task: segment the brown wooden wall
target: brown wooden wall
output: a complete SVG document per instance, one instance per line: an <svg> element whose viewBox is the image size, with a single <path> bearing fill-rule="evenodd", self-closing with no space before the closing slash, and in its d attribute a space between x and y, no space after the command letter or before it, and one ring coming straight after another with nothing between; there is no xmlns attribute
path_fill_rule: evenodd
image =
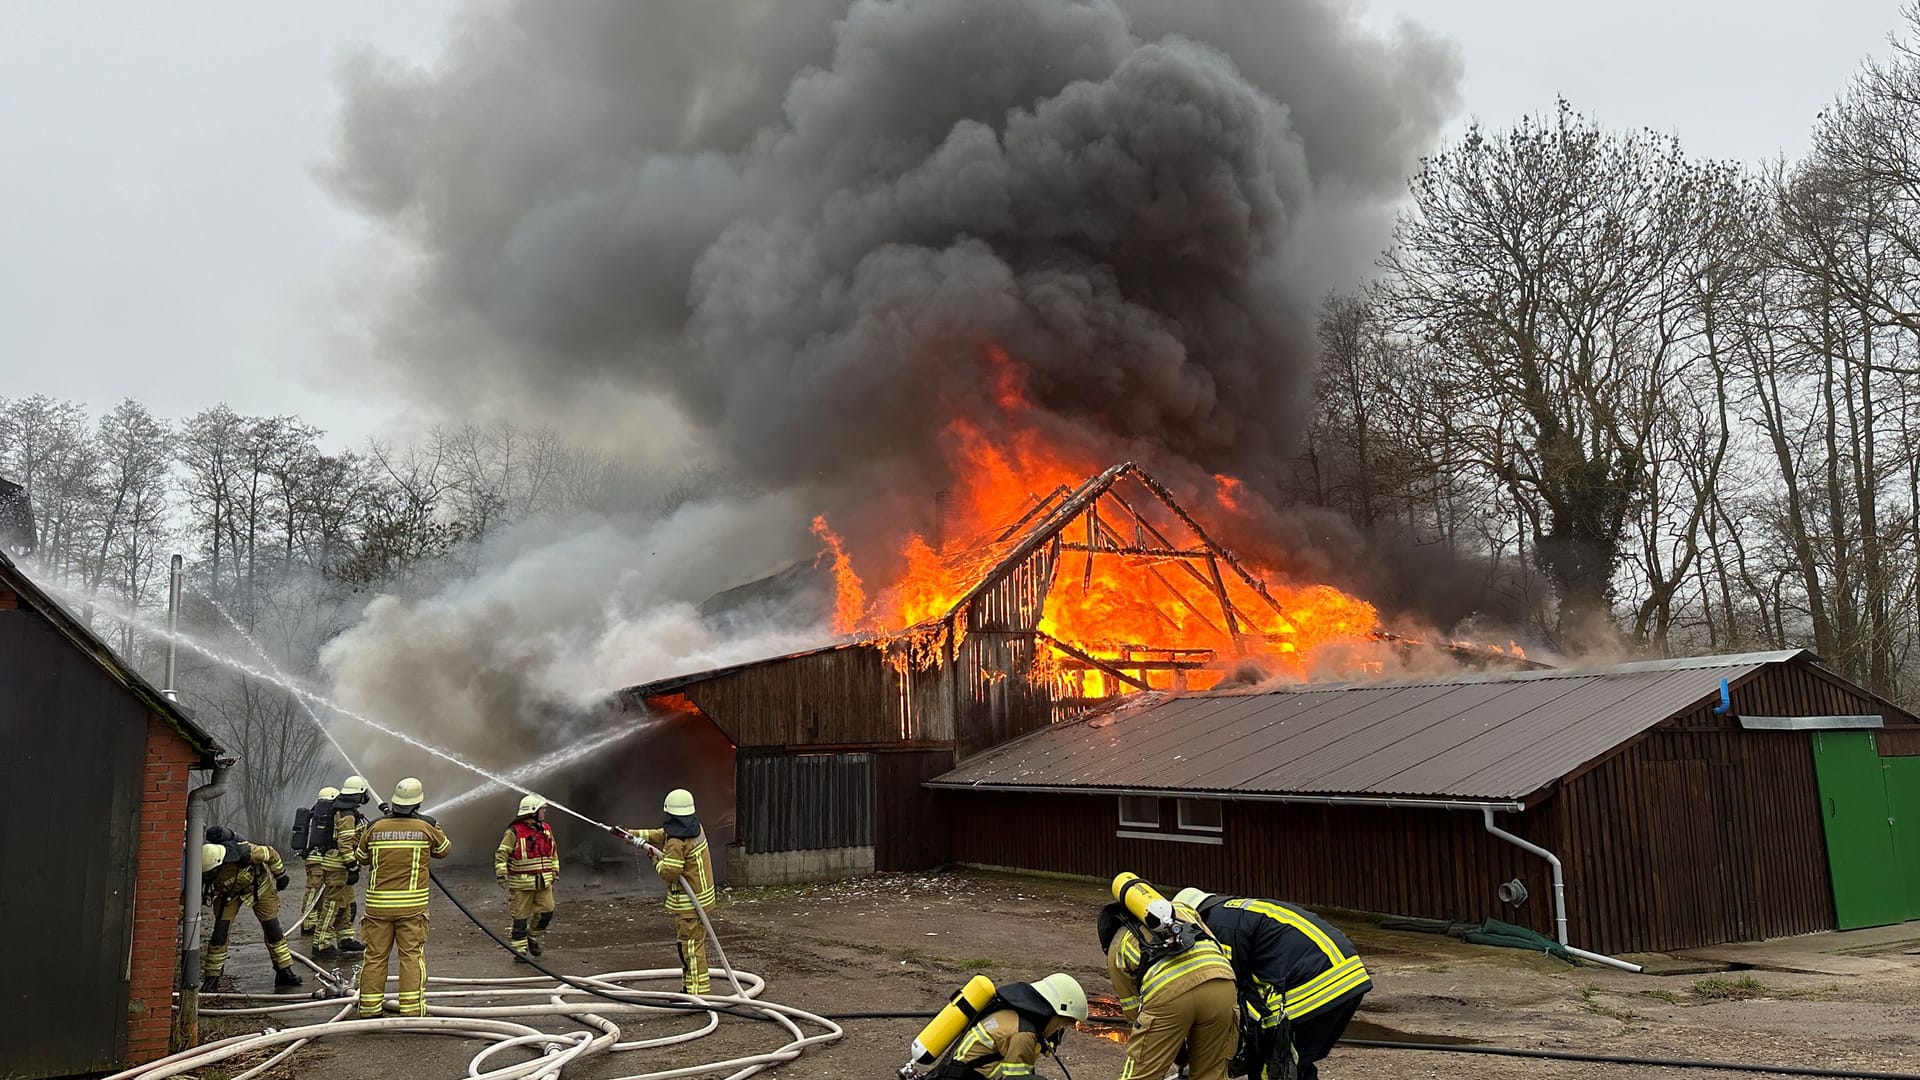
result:
<svg viewBox="0 0 1920 1080"><path fill-rule="evenodd" d="M1117 799L1111 795L1053 795L941 790L938 794L943 819L961 824L953 829L954 862L1108 877L1129 869L1160 885L1272 897L1300 903L1427 918L1470 920L1497 917L1552 935L1551 881L1544 862L1488 835L1477 812L1226 802L1221 845L1119 837ZM1547 845L1558 820L1544 808L1521 815L1499 815L1500 827ZM1531 897L1517 909L1500 903L1498 885L1517 876L1525 882ZM1173 800L1164 800L1162 819L1173 821Z"/></svg>
<svg viewBox="0 0 1920 1080"><path fill-rule="evenodd" d="M911 871L928 870L952 861L950 831L939 811L934 793L922 786L925 781L953 768L955 758L951 749L878 753L874 755L875 868L882 871Z"/></svg>
<svg viewBox="0 0 1920 1080"><path fill-rule="evenodd" d="M1539 796L1524 815L1499 815L1500 826L1554 850L1565 862L1570 936L1575 945L1607 953L1663 951L1833 929L1835 921L1811 739L1805 732L1746 731L1706 707L1678 716ZM941 791L945 818L966 823L953 834L955 861L1107 877L1128 868L1160 884L1269 895L1301 902L1399 915L1477 921L1490 915L1552 934L1551 880L1544 862L1487 836L1477 813L1227 802L1222 845L1119 838L1115 797ZM1920 746L1920 723L1802 661L1765 668L1732 690L1736 715L1881 714L1885 719L1882 747ZM1498 901L1497 885L1517 875L1525 881L1531 897L1517 910Z"/></svg>
<svg viewBox="0 0 1920 1080"><path fill-rule="evenodd" d="M793 745L852 745L899 741L902 737L901 698L895 675L879 648L852 646L759 664L690 685L683 691L738 747L781 747Z"/></svg>

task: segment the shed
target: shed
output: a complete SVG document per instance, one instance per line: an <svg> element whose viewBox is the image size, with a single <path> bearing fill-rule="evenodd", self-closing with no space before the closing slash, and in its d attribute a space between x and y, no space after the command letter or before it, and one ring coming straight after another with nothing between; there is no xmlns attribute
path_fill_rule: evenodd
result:
<svg viewBox="0 0 1920 1080"><path fill-rule="evenodd" d="M9 967L32 976L10 980L0 992L0 1006L14 1035L0 1041L0 1076L25 1079L113 1070L166 1055L183 898L183 853L191 770L212 768L219 751L209 735L29 579L0 552L0 783L14 806L58 816L61 833L50 842L44 831L20 827L0 830L0 925L10 926Z"/></svg>
<svg viewBox="0 0 1920 1080"><path fill-rule="evenodd" d="M1269 692L1142 695L972 756L930 782L951 822L956 860L975 864L1100 876L1128 868L1163 883L1413 917L1474 921L1495 916L1600 952L1662 951L1920 918L1920 727L1914 717L1826 670L1805 650L1628 664L1599 669L1478 674L1416 682L1294 687ZM1566 928L1556 925L1552 868L1542 850L1564 865Z"/></svg>

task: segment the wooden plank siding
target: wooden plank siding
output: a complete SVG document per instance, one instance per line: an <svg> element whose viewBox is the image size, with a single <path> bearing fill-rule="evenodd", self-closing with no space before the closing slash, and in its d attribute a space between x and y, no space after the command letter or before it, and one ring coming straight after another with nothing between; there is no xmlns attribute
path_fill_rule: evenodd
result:
<svg viewBox="0 0 1920 1080"><path fill-rule="evenodd" d="M1487 834L1477 812L1225 802L1220 845L1119 837L1117 799L1110 795L1068 795L940 790L937 802L943 819L956 823L952 839L955 862L1106 877L1128 869L1170 889L1193 885L1211 891L1273 897L1305 904L1428 918L1478 921L1491 915L1552 935L1551 879L1545 863ZM1500 826L1543 845L1550 843L1556 815L1545 809L1500 817ZM1517 909L1500 903L1498 885L1517 877L1525 882L1531 897ZM1174 800L1167 799L1161 817L1171 822Z"/></svg>
<svg viewBox="0 0 1920 1080"><path fill-rule="evenodd" d="M952 750L923 750L874 754L875 868L880 871L921 871L951 862L951 834L937 805L935 793L921 785L953 767L954 757Z"/></svg>
<svg viewBox="0 0 1920 1080"><path fill-rule="evenodd" d="M1673 717L1534 797L1523 814L1501 814L1500 826L1557 852L1565 865L1570 937L1575 945L1608 953L1664 951L1834 929L1835 919L1810 736L1806 732L1746 731L1705 704ZM1552 935L1552 895L1547 864L1486 834L1477 813L1228 801L1221 845L1119 837L1115 796L941 790L942 817L966 823L952 834L955 861L1105 877L1128 868L1160 884L1273 896L1309 904L1413 917L1475 921L1494 916ZM1765 667L1732 688L1735 715L1881 714L1883 747L1920 747L1920 722L1804 660ZM1517 909L1498 901L1497 886L1516 876L1524 880L1531 897ZM1163 820L1171 821L1173 800L1166 799Z"/></svg>

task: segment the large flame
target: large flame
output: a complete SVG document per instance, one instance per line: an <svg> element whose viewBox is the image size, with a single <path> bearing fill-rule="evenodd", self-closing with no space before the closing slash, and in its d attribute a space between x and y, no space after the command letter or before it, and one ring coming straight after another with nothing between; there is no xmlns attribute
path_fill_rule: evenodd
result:
<svg viewBox="0 0 1920 1080"><path fill-rule="evenodd" d="M1171 550L1142 523L1104 501L1066 526L1060 558L1044 606L1041 632L1156 687L1204 688L1218 682L1230 668L1255 658L1271 670L1304 671L1316 652L1329 645L1372 641L1379 624L1374 606L1328 585L1296 582L1270 567L1244 562L1237 569L1217 558L1209 566L1203 545L1170 529L1160 535L1179 545ZM836 580L835 629L844 634L890 632L942 619L977 585L1033 523L1016 526L1043 501L1070 493L1110 464L1044 437L1041 425L1020 423L1031 414L1018 365L995 345L984 351L991 395L1001 415L992 419L995 431L967 418L949 419L943 430L954 486L940 498L940 523L935 535L910 534L896 551L902 570L884 585L864 580L824 518L814 522ZM1238 516L1255 497L1233 476L1217 475L1210 490L1178 493ZM1124 691L1079 660L1057 652L1065 690L1090 696ZM1129 546L1156 554L1124 556L1071 549L1075 547ZM1237 576L1241 568L1265 588L1265 598ZM1178 558L1174 549L1201 557Z"/></svg>

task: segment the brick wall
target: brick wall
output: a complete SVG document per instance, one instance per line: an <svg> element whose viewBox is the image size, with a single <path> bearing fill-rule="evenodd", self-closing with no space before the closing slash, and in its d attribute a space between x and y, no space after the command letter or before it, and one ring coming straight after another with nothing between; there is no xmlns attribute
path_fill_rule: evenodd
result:
<svg viewBox="0 0 1920 1080"><path fill-rule="evenodd" d="M180 915L180 877L188 793L192 785L189 769L196 757L185 741L160 718L149 716L138 835L134 941L130 984L127 1064L141 1064L167 1054L172 994L178 962L178 931Z"/></svg>

